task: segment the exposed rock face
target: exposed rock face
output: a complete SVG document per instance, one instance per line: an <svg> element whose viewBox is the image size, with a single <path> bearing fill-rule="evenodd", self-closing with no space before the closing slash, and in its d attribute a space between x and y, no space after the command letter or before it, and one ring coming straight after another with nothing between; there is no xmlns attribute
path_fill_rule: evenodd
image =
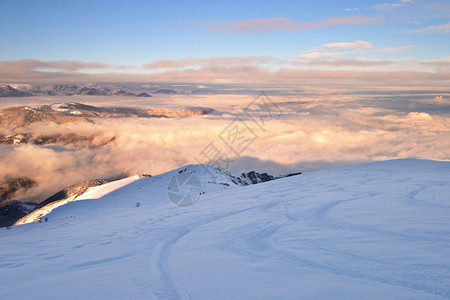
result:
<svg viewBox="0 0 450 300"><path fill-rule="evenodd" d="M42 214L38 214L40 210L44 210L48 206L57 206L61 204L66 203L83 194L91 187L99 186L108 182L110 180L98 179L88 180L68 187L56 193L44 201L38 204L34 203L25 203L15 200L6 200L0 203L0 227L2 227L20 224L21 219L30 214L35 214L36 218L35 221L39 220ZM15 187L17 185L29 187L31 183L22 179L18 179L14 182L19 182L10 184ZM17 188L14 188L10 191L17 190ZM12 193L6 194L8 195L14 194Z"/></svg>
<svg viewBox="0 0 450 300"><path fill-rule="evenodd" d="M22 202L15 200L9 200L0 203L0 227L4 227L13 225L17 220L25 216L31 212L32 210L25 207L25 206Z"/></svg>
<svg viewBox="0 0 450 300"><path fill-rule="evenodd" d="M302 174L302 172L292 173L284 175L276 176L269 175L268 173L260 173L253 171L251 171L247 173L242 173L239 177L235 177L236 182L237 182L244 185L255 184L256 184L269 181L287 177L298 175Z"/></svg>
<svg viewBox="0 0 450 300"><path fill-rule="evenodd" d="M289 177L293 176L300 175L303 173L301 172L297 172L295 173L291 173L284 176L285 177Z"/></svg>
<svg viewBox="0 0 450 300"><path fill-rule="evenodd" d="M36 122L53 122L58 123L81 122L89 122L89 119L85 116L70 114L70 112L55 111L50 107L52 106L44 105L39 107L34 108L30 107L14 107L2 109L0 111L0 126L12 128L22 127Z"/></svg>
<svg viewBox="0 0 450 300"><path fill-rule="evenodd" d="M80 195L84 193L91 187L93 187L101 185L106 183L110 181L108 181L103 179L92 179L94 180L89 180L78 183L79 184L72 185L58 192L50 197L44 201L39 204L42 206L44 206L55 201L66 199L71 197L75 197Z"/></svg>
<svg viewBox="0 0 450 300"><path fill-rule="evenodd" d="M74 134L61 135L57 134L58 135L40 136L32 140L32 144L39 145L56 144L56 143L68 145L69 144L79 144L85 142L92 142L95 137L96 136L81 136Z"/></svg>
<svg viewBox="0 0 450 300"><path fill-rule="evenodd" d="M275 179L274 176L270 175L266 173L258 173L254 171L250 171L250 172L241 174L241 178L248 182L249 180L251 184L255 184L268 181Z"/></svg>
<svg viewBox="0 0 450 300"><path fill-rule="evenodd" d="M12 135L0 135L0 144L7 144L12 145L25 144L29 142L31 140L32 136L31 134L16 134Z"/></svg>
<svg viewBox="0 0 450 300"><path fill-rule="evenodd" d="M106 145L115 141L115 137L109 138L102 138L95 135L91 135L87 136L79 135L73 133L67 134L41 135L33 139L33 135L28 133L24 134L4 135L0 135L0 144L18 145L30 143L36 145L44 145L55 144L70 145L85 146L94 147Z"/></svg>
<svg viewBox="0 0 450 300"><path fill-rule="evenodd" d="M10 179L5 182L0 184L0 203L1 203L12 198L17 191L22 190L27 190L34 186L35 186L36 182L29 178L24 177L22 178L16 178Z"/></svg>
<svg viewBox="0 0 450 300"><path fill-rule="evenodd" d="M54 209L58 207L67 203L71 202L79 196L87 192L90 187L95 187L109 182L108 180L98 179L88 180L68 187L58 192L41 203L37 205L30 210L24 215L16 214L17 218L14 219L13 225L19 225L31 222L29 221L35 222L39 220Z"/></svg>

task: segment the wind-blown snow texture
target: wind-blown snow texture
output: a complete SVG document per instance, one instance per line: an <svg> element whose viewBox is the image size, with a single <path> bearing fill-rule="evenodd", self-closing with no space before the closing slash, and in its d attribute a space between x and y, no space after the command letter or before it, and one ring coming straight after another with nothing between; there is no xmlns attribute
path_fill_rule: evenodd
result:
<svg viewBox="0 0 450 300"><path fill-rule="evenodd" d="M321 299L450 299L450 162L443 162L408 159L359 165L311 173L249 186L231 186L209 183L201 167L189 167L202 183L205 193L197 204L187 207L177 207L167 199L166 183L177 171L149 178L135 177L93 188L82 197L95 200L77 201L59 207L48 215L49 222L28 224L0 230L0 287L2 299Z"/></svg>

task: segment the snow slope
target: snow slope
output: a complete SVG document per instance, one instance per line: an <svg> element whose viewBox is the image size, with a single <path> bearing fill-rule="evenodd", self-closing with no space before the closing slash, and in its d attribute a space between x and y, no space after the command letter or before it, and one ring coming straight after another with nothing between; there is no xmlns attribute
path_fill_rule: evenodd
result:
<svg viewBox="0 0 450 300"><path fill-rule="evenodd" d="M124 184L112 183L93 188L83 196L84 201L72 202L59 207L48 215L49 222L33 223L0 230L0 288L4 299L282 299L450 299L450 162L407 159L352 166L300 175L248 186L226 186L226 176L213 183L202 167L189 166L189 170L201 183L202 194L198 202L188 207L175 206L168 197L167 185L180 170L149 178L133 178Z"/></svg>

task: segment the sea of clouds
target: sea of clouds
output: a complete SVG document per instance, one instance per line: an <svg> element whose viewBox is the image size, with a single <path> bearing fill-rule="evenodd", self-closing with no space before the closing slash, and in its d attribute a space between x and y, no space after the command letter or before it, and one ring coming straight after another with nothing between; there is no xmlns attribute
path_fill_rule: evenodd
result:
<svg viewBox="0 0 450 300"><path fill-rule="evenodd" d="M208 115L170 118L127 118L97 119L92 123L36 123L24 128L12 130L3 128L2 132L13 133L31 132L34 136L72 133L85 136L95 135L93 143L73 145L48 145L42 146L30 144L0 146L0 166L2 181L8 178L29 177L39 184L25 193L16 195L21 200L41 201L64 187L87 179L108 178L124 174L132 175L141 173L158 174L189 164L208 163L236 172L256 170L277 174L298 171L305 172L360 162L412 157L450 160L450 106L445 96L408 94L379 95L375 93L344 93L336 91L311 95L267 96L259 95L162 95L138 104L134 98L131 103L125 98L83 98L80 102L96 105L139 106L171 109L192 106L214 108L214 113ZM46 103L55 99L35 99L31 101Z"/></svg>

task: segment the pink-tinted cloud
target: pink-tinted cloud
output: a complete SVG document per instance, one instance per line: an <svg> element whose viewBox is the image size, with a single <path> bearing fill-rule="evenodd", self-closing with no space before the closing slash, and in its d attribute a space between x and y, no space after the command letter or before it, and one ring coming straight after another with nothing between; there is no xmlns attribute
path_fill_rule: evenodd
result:
<svg viewBox="0 0 450 300"><path fill-rule="evenodd" d="M22 59L24 60L10 61L0 61L0 79L22 79L45 78L71 77L73 73L80 70L95 69L103 69L108 67L109 65L104 63L96 62L68 61L43 61L32 59Z"/></svg>
<svg viewBox="0 0 450 300"><path fill-rule="evenodd" d="M232 33L264 33L274 31L302 31L327 26L358 25L363 25L372 24L380 21L379 18L364 16L345 16L341 17L332 17L317 21L305 22L300 22L285 18L267 18L251 19L239 21L218 21L204 27L209 33L222 31Z"/></svg>
<svg viewBox="0 0 450 300"><path fill-rule="evenodd" d="M227 67L210 67L195 69L185 69L173 70L155 74L150 74L146 75L147 80L159 80L173 82L212 83L231 83L244 84L248 83L263 84L296 84L319 85L342 86L386 86L390 85L399 86L445 86L450 84L450 72L446 69L430 72L420 71L394 70L390 71L382 70L376 67L380 65L390 65L389 61L371 62L355 61L351 60L346 62L328 62L329 64L332 68L334 63L338 65L337 67L346 67L343 69L323 69L315 68L307 62L303 65L298 62L295 67L274 69L265 67L251 66ZM348 70L349 65L356 67L367 67L364 69ZM322 65L328 64L327 62L322 62Z"/></svg>
<svg viewBox="0 0 450 300"><path fill-rule="evenodd" d="M395 64L395 62L390 60L377 60L357 59L340 59L336 60L315 60L307 63L308 65L329 66L343 67L354 66L359 67L376 66L383 66L393 64Z"/></svg>
<svg viewBox="0 0 450 300"><path fill-rule="evenodd" d="M174 68L178 66L178 62L173 60L158 60L160 61L155 61L151 63L144 65L144 68L154 69L163 68Z"/></svg>
<svg viewBox="0 0 450 300"><path fill-rule="evenodd" d="M0 62L0 67L3 69L13 69L34 70L39 68L42 69L52 69L66 71L75 71L83 69L99 69L108 67L109 65L104 63L96 62L70 61L63 60L59 61L42 61L34 59L23 59L16 61L6 61Z"/></svg>
<svg viewBox="0 0 450 300"><path fill-rule="evenodd" d="M46 68L67 71L76 71L84 69L103 69L109 67L109 65L104 63L96 62L69 61L61 60L63 61L53 61L47 62L39 61L35 61L38 68Z"/></svg>
<svg viewBox="0 0 450 300"><path fill-rule="evenodd" d="M350 51L340 52L329 52L314 51L298 55L294 58L304 60L329 60L341 58L343 56L347 54L351 54L354 53Z"/></svg>
<svg viewBox="0 0 450 300"><path fill-rule="evenodd" d="M226 83L253 84L294 84L346 86L352 86L356 84L375 85L428 86L448 86L450 82L450 66L447 59L436 61L412 61L404 62L385 59L347 58L341 56L346 53L353 53L354 49L347 51L314 52L303 54L308 56L297 57L283 60L270 57L219 57L203 59L199 58L188 58L180 60L159 61L150 63L144 68L136 68L136 72L122 72L118 69L110 73L107 68L102 73L81 69L82 67L107 66L101 63L89 63L79 62L68 64L64 62L44 62L33 60L25 60L0 63L0 82L46 81L51 82L83 81L136 82L169 82L173 83L186 82L197 84ZM49 71L40 70L45 67L61 68Z"/></svg>
<svg viewBox="0 0 450 300"><path fill-rule="evenodd" d="M393 47L389 47L377 49L372 50L375 52L382 53L399 53L403 52L407 50L416 47L413 45L404 45L406 46Z"/></svg>
<svg viewBox="0 0 450 300"><path fill-rule="evenodd" d="M421 29L415 30L412 32L421 33L428 33L430 32L450 34L450 22L447 22L449 23L439 25L435 25L426 27Z"/></svg>
<svg viewBox="0 0 450 300"><path fill-rule="evenodd" d="M443 58L435 60L431 60L423 61L419 62L420 64L437 67L438 68L450 68L450 57L446 57L444 58Z"/></svg>
<svg viewBox="0 0 450 300"><path fill-rule="evenodd" d="M374 47L371 42L359 40L354 42L342 42L328 43L324 45L318 47L303 54L298 55L294 58L302 60L335 60L347 55L364 53L365 49Z"/></svg>
<svg viewBox="0 0 450 300"><path fill-rule="evenodd" d="M253 65L269 63L275 61L275 58L270 57L256 56L250 57L216 57L203 59L201 58L188 58L176 61L170 60L163 60L157 61L144 65L144 68L152 69L167 68L174 68L197 67L224 66L230 66Z"/></svg>

